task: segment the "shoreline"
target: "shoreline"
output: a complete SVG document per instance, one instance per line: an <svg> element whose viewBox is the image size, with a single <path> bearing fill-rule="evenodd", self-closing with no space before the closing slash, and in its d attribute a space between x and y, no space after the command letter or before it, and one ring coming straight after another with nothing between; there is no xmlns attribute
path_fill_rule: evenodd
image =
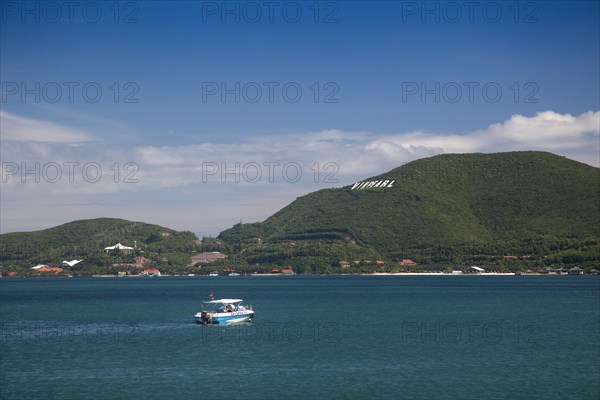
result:
<svg viewBox="0 0 600 400"><path fill-rule="evenodd" d="M453 276L465 277L476 276L564 276L599 276L596 274L583 274L579 275L559 274L525 273L490 273L468 274L436 273L416 273L405 272L401 273L374 273L368 274L364 273L348 274L256 274L240 275L240 277L293 277L297 276L312 277L321 276L319 277L332 276L373 276L377 277L396 276L408 276L412 277L417 276L442 276L446 277ZM32 279L55 278L63 278L67 279L76 278L144 278L148 279L153 278L168 278L175 277L179 278L183 277L190 278L238 278L236 277L222 276L194 275L196 276L182 275L166 275L154 276L132 275L91 275L89 276L20 276L2 277L0 281L15 279Z"/></svg>
<svg viewBox="0 0 600 400"><path fill-rule="evenodd" d="M400 275L413 276L421 276L419 275L428 276L509 276L516 275L516 273L487 273L467 274L463 273L459 274L447 273L435 273L427 272L423 273L413 272L415 273L407 272L403 272L401 273L382 273L364 274L360 274L367 276L373 275L378 276L396 276ZM529 275L537 275L535 274L526 274Z"/></svg>

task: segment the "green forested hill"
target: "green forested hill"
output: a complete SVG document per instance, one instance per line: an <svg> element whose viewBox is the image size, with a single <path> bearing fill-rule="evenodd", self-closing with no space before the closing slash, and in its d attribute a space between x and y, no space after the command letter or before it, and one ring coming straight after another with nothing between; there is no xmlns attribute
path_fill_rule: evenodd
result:
<svg viewBox="0 0 600 400"><path fill-rule="evenodd" d="M569 262L597 263L600 232L600 170L564 157L542 152L510 152L491 154L448 154L415 161L365 181L394 181L393 187L358 189L350 187L320 190L299 198L262 223L238 225L221 233L219 238L238 247L239 254L250 262L285 262L300 267L322 262L334 266L341 259L381 258L390 261L410 258L421 263L444 264L478 262L490 263L509 255L525 256L538 261L535 266Z"/></svg>
<svg viewBox="0 0 600 400"><path fill-rule="evenodd" d="M17 267L22 274L34 273L28 268L39 263L51 264L75 258L85 260L68 271L75 274L116 273L141 254L154 266L171 273L197 272L194 267L188 267L191 253L220 250L229 254L226 261L202 268L208 269L228 267L266 271L274 267L291 266L298 272L339 272L341 260L352 262L348 272L460 269L465 266L478 265L494 270L511 271L580 266L586 270L600 269L600 169L565 158L544 152L511 152L492 154L448 154L415 161L380 175L365 179L363 185L321 190L299 198L261 223L239 224L222 232L217 240L207 238L200 245L192 232L179 232L156 225L111 218L102 218L76 221L41 231L0 234L0 264L5 272ZM137 247L133 252L103 253L102 248L118 243ZM397 261L409 258L419 264L415 267L399 266Z"/></svg>
<svg viewBox="0 0 600 400"><path fill-rule="evenodd" d="M0 260L3 266L29 267L41 263L60 263L63 259L81 258L85 260L74 269L88 269L101 265L117 262L131 262L134 256L143 255L158 264L168 261L170 255L187 253L186 257L180 259L182 263L187 264L190 252L197 250L196 235L191 232L178 232L161 226L112 218L97 218L99 219L80 220L43 230L31 232L19 232L0 235ZM127 254L105 255L102 251L105 247L114 245L118 242L131 247L136 247L135 251Z"/></svg>

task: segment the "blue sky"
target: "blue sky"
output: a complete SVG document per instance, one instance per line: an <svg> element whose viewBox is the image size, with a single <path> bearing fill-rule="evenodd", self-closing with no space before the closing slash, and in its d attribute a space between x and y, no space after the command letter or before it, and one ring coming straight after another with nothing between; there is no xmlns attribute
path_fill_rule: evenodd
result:
<svg viewBox="0 0 600 400"><path fill-rule="evenodd" d="M214 236L234 223L262 220L301 195L317 189L344 185L388 170L414 159L449 152L532 150L550 151L598 166L600 92L600 2L405 2L399 1L277 2L76 2L71 11L62 2L2 2L0 44L2 164L2 232L39 229L82 218L109 216L140 220ZM101 180L83 178L80 169L92 163L103 173ZM304 173L297 182L275 169L289 164ZM250 182L247 175L259 165L263 178ZM269 163L276 163L272 182L266 178ZM236 170L223 183L220 169ZM67 179L69 163L74 166L72 179ZM61 167L61 177L50 174L57 166ZM23 177L24 167L35 171Z"/></svg>

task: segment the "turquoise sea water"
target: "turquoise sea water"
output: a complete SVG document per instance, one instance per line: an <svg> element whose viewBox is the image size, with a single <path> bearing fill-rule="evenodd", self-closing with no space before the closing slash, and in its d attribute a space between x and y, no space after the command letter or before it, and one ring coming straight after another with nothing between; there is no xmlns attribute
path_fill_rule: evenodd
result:
<svg viewBox="0 0 600 400"><path fill-rule="evenodd" d="M0 279L0 399L61 398L235 398L276 399L311 398L532 399L541 398L598 399L600 395L600 277L594 276L441 276L298 276L290 277L215 277ZM257 313L254 323L225 327L196 325L192 317L212 290L217 298L243 298Z"/></svg>

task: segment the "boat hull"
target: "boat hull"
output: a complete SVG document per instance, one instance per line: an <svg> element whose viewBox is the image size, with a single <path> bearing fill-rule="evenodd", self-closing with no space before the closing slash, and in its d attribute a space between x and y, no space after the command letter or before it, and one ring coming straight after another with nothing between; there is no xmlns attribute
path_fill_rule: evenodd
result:
<svg viewBox="0 0 600 400"><path fill-rule="evenodd" d="M241 311L224 313L220 313L200 312L195 315L195 321L199 324L228 324L244 322L250 322L254 317L254 312L249 310L247 311Z"/></svg>

